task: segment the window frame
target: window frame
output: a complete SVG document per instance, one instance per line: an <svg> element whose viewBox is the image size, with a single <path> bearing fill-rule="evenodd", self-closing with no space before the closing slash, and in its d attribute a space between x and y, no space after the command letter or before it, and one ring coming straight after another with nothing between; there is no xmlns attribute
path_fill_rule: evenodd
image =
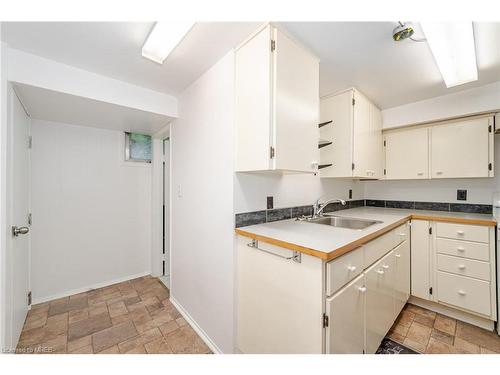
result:
<svg viewBox="0 0 500 375"><path fill-rule="evenodd" d="M153 145L152 144L153 139L150 135L151 139L151 159L142 159L132 158L130 154L131 154L130 145L131 147L131 136L132 132L125 132L124 141L125 162L143 163L150 164L152 163L152 149Z"/></svg>

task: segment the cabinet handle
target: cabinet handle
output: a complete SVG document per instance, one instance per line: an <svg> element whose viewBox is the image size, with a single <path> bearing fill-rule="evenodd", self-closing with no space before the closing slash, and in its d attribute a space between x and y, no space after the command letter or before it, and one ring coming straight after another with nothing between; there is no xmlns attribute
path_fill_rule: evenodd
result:
<svg viewBox="0 0 500 375"><path fill-rule="evenodd" d="M457 267L461 270L463 270L467 267L464 265L460 265Z"/></svg>
<svg viewBox="0 0 500 375"><path fill-rule="evenodd" d="M395 254L396 259L397 258L401 258L401 254Z"/></svg>
<svg viewBox="0 0 500 375"><path fill-rule="evenodd" d="M363 287L359 287L358 289L361 293L365 293L367 289L366 288L365 286L361 286Z"/></svg>
<svg viewBox="0 0 500 375"><path fill-rule="evenodd" d="M464 231L462 230L457 230L457 234L460 235L464 235Z"/></svg>
<svg viewBox="0 0 500 375"><path fill-rule="evenodd" d="M461 252L464 252L465 250L466 249L462 247L458 247L457 250Z"/></svg>
<svg viewBox="0 0 500 375"><path fill-rule="evenodd" d="M441 171L436 171L437 176L438 175L442 175L444 173Z"/></svg>
<svg viewBox="0 0 500 375"><path fill-rule="evenodd" d="M466 292L462 290L458 290L458 294L464 296L466 295Z"/></svg>
<svg viewBox="0 0 500 375"><path fill-rule="evenodd" d="M353 272L357 269L356 266L348 266L347 269L351 272Z"/></svg>
<svg viewBox="0 0 500 375"><path fill-rule="evenodd" d="M385 269L389 269L389 265L383 265L381 266Z"/></svg>
<svg viewBox="0 0 500 375"><path fill-rule="evenodd" d="M381 275L383 275L385 272L382 270L377 270L376 272Z"/></svg>

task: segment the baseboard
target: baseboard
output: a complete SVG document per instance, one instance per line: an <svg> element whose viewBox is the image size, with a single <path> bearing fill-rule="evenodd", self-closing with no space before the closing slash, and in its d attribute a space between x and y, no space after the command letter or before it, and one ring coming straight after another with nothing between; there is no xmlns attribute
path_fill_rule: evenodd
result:
<svg viewBox="0 0 500 375"><path fill-rule="evenodd" d="M223 354L222 350L216 345L204 331L183 307L179 303L171 294L170 299L171 303L176 307L179 312L187 322L200 337L205 343L212 351L214 353L219 354Z"/></svg>
<svg viewBox="0 0 500 375"><path fill-rule="evenodd" d="M102 282L94 284L84 287L76 289L70 290L56 294L44 297L37 298L35 297L32 302L32 305L46 302L60 298L62 298L76 294L90 291L91 290L100 288L112 285L118 283L141 277L145 276L150 274L150 271L141 273L130 275L123 277Z"/></svg>
<svg viewBox="0 0 500 375"><path fill-rule="evenodd" d="M410 303L427 309L450 317L485 329L490 331L494 331L495 327L494 321L484 318L459 310L434 302L425 300L417 297L411 296L408 302Z"/></svg>

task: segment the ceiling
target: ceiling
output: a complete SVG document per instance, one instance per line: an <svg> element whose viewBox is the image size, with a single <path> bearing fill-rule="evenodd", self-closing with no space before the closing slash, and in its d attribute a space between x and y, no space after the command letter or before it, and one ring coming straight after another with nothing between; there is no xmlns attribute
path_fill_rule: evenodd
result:
<svg viewBox="0 0 500 375"><path fill-rule="evenodd" d="M14 89L31 118L70 124L114 130L134 132L143 134L152 135L166 126L172 119L166 116L148 112L82 97L22 84L14 83Z"/></svg>
<svg viewBox="0 0 500 375"><path fill-rule="evenodd" d="M173 95L179 94L229 51L258 27L260 23L238 22L197 23L168 58L163 65L158 64L142 57L141 53L142 47L154 23L148 22L2 22L2 40L14 48L93 72L151 89Z"/></svg>
<svg viewBox="0 0 500 375"><path fill-rule="evenodd" d="M474 28L479 72L479 81L447 89L438 70L427 44L408 41L396 42L392 41L392 31L397 22L284 22L280 24L287 32L307 46L320 57L320 94L324 95L354 86L367 95L382 109L459 91L500 80L500 23L476 23ZM175 96L181 92L232 48L258 27L259 23L197 23L164 63L159 65L141 57L141 49L153 23L116 22L66 22L22 23L2 23L2 39L13 47L44 57Z"/></svg>

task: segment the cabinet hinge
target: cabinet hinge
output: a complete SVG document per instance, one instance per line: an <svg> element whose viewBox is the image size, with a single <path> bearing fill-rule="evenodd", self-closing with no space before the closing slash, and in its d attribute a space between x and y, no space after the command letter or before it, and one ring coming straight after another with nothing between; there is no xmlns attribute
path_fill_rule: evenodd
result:
<svg viewBox="0 0 500 375"><path fill-rule="evenodd" d="M275 148L271 146L270 149L270 157L272 160L275 156Z"/></svg>
<svg viewBox="0 0 500 375"><path fill-rule="evenodd" d="M29 291L27 297L28 302L28 306L32 304L32 293L33 292Z"/></svg>
<svg viewBox="0 0 500 375"><path fill-rule="evenodd" d="M323 328L325 328L329 326L329 317L325 314L323 314L322 324Z"/></svg>
<svg viewBox="0 0 500 375"><path fill-rule="evenodd" d="M383 141L383 146L386 147L386 140Z"/></svg>
<svg viewBox="0 0 500 375"><path fill-rule="evenodd" d="M429 294L432 295L433 293L433 289L431 286L429 289Z"/></svg>
<svg viewBox="0 0 500 375"><path fill-rule="evenodd" d="M355 168L355 164L353 162L352 164L352 170L356 169Z"/></svg>
<svg viewBox="0 0 500 375"><path fill-rule="evenodd" d="M488 166L488 170L491 171L492 169L492 163L489 163Z"/></svg>
<svg viewBox="0 0 500 375"><path fill-rule="evenodd" d="M27 218L28 225L30 225L31 227L32 223L32 213L29 213L28 216L28 220Z"/></svg>
<svg viewBox="0 0 500 375"><path fill-rule="evenodd" d="M352 98L352 105L354 106L356 101L355 98Z"/></svg>
<svg viewBox="0 0 500 375"><path fill-rule="evenodd" d="M493 132L492 131L492 126L490 125L489 124L488 129L489 133Z"/></svg>
<svg viewBox="0 0 500 375"><path fill-rule="evenodd" d="M429 227L429 233L431 236L432 232L432 227Z"/></svg>
<svg viewBox="0 0 500 375"><path fill-rule="evenodd" d="M271 40L271 50L272 52L275 51L276 47L276 42L275 40Z"/></svg>
<svg viewBox="0 0 500 375"><path fill-rule="evenodd" d="M384 175L386 175L386 169L384 169L383 172Z"/></svg>
<svg viewBox="0 0 500 375"><path fill-rule="evenodd" d="M31 149L32 147L32 136L29 136L28 139L28 148Z"/></svg>

